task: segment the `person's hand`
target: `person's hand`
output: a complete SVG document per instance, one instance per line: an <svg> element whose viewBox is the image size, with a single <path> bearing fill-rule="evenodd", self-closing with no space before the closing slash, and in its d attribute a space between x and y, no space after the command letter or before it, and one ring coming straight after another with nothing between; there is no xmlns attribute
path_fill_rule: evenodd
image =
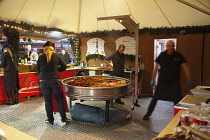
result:
<svg viewBox="0 0 210 140"><path fill-rule="evenodd" d="M155 86L156 81L155 80L151 80L150 83L151 86Z"/></svg>
<svg viewBox="0 0 210 140"><path fill-rule="evenodd" d="M194 86L195 85L193 81L187 81L187 82L189 85Z"/></svg>

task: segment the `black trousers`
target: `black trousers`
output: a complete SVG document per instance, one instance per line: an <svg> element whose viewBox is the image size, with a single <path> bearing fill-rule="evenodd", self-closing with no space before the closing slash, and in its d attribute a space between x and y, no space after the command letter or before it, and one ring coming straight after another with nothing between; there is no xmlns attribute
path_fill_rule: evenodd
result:
<svg viewBox="0 0 210 140"><path fill-rule="evenodd" d="M158 79L158 84L155 91L154 96L152 99L148 108L147 114L149 117L152 113L156 105L158 100L171 101L173 101L175 106L182 98L182 94L180 85L178 81L176 82L170 83L172 82L167 82L159 80Z"/></svg>
<svg viewBox="0 0 210 140"><path fill-rule="evenodd" d="M65 111L65 108L63 100L62 89L62 84L60 80L41 80L40 83L40 87L44 97L45 103L45 107L47 115L49 121L54 121L53 112L52 98L52 94L54 95L57 103L60 115L63 120L67 119Z"/></svg>
<svg viewBox="0 0 210 140"><path fill-rule="evenodd" d="M147 115L150 116L154 110L155 107L157 103L158 99L153 97L148 108ZM174 105L175 105L180 101L178 100L174 100L173 103L174 101Z"/></svg>

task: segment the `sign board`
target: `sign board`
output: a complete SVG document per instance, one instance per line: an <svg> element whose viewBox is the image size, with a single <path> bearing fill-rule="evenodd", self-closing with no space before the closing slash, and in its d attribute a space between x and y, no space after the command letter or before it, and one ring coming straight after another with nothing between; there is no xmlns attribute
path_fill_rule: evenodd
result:
<svg viewBox="0 0 210 140"><path fill-rule="evenodd" d="M60 42L53 42L55 45L55 49L60 49Z"/></svg>
<svg viewBox="0 0 210 140"><path fill-rule="evenodd" d="M89 39L87 42L87 51L86 55L93 54L98 54L105 55L104 49L104 45L105 41L99 38L91 38L93 39Z"/></svg>
<svg viewBox="0 0 210 140"><path fill-rule="evenodd" d="M136 41L133 37L125 36L123 37L122 37L118 39L115 41L116 45L116 50L118 50L118 46L121 44L124 44L125 45L125 49L124 53L127 54L131 54L135 55L136 47Z"/></svg>

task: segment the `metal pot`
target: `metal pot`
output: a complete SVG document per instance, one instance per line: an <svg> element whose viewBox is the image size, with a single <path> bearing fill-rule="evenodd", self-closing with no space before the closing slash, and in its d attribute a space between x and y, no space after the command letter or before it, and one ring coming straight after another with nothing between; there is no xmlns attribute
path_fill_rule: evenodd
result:
<svg viewBox="0 0 210 140"><path fill-rule="evenodd" d="M91 76L94 77L102 78L112 80L124 80L126 81L126 85L117 87L80 87L72 85L67 84L67 82L78 77L82 77L83 76L79 76L67 78L62 80L62 82L64 86L64 90L69 97L82 100L97 100L99 101L104 100L108 100L117 99L123 97L127 95L131 92L131 83L128 79L114 76L106 76L96 75L97 76Z"/></svg>

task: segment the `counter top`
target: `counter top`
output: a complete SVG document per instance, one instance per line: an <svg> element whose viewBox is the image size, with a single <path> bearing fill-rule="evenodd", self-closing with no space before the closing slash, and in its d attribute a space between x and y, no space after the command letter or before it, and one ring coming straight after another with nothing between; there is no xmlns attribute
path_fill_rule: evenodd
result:
<svg viewBox="0 0 210 140"><path fill-rule="evenodd" d="M180 110L175 116L167 125L158 135L157 137L162 137L166 135L167 134L174 134L176 131L176 129L175 129L179 122L181 113L184 111L182 110Z"/></svg>
<svg viewBox="0 0 210 140"><path fill-rule="evenodd" d="M29 74L38 73L36 72L26 72L22 73L18 73L21 74ZM66 71L73 70L81 70L78 68L73 68L69 69L66 69ZM0 76L4 76L4 72L0 72Z"/></svg>
<svg viewBox="0 0 210 140"><path fill-rule="evenodd" d="M1 122L0 123L0 129L7 134L2 137L4 137L8 140L24 140L22 139L29 140L39 140L27 134L16 129L5 124Z"/></svg>

